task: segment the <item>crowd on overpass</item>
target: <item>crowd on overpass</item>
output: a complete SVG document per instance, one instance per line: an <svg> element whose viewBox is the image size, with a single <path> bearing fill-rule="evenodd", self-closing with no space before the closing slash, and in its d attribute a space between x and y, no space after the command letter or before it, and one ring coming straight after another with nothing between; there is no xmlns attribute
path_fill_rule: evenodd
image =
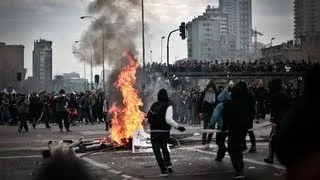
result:
<svg viewBox="0 0 320 180"><path fill-rule="evenodd" d="M229 72L299 72L304 71L315 65L311 63L304 60L298 61L292 60L294 61L283 61L274 63L272 62L258 62L257 60L248 62L243 61L243 62L238 61L234 62L235 61L229 62L231 61L220 62L216 60L215 61L189 60L184 61L180 61L170 65L170 72ZM153 72L157 71L158 72L166 72L167 68L166 64L162 64L154 62L153 64L148 63L146 67L149 70Z"/></svg>

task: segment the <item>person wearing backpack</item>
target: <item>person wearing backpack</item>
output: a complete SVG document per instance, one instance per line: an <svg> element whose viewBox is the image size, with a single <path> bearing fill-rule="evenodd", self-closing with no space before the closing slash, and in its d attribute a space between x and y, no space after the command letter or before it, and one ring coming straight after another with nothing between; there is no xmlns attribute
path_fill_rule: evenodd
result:
<svg viewBox="0 0 320 180"><path fill-rule="evenodd" d="M148 121L150 125L151 135L151 141L153 152L161 171L161 176L168 176L169 173L173 173L173 170L171 166L170 154L167 147L168 142L170 138L170 134L171 126L178 130L182 132L186 130L183 126L179 126L172 118L173 114L173 109L169 100L167 92L165 89L161 89L157 95L157 102L153 103L147 115ZM162 155L161 153L160 149L162 151Z"/></svg>

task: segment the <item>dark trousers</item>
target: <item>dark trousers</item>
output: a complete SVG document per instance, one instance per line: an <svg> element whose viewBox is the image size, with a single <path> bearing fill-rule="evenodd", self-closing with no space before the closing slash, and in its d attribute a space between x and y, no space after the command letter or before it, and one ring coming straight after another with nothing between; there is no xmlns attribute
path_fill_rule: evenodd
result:
<svg viewBox="0 0 320 180"><path fill-rule="evenodd" d="M59 124L59 128L62 129L63 129L62 119L64 121L64 125L67 131L68 129L69 131L69 125L70 125L68 117L68 112L66 111L62 112L56 112L56 116L58 124Z"/></svg>
<svg viewBox="0 0 320 180"><path fill-rule="evenodd" d="M24 131L28 131L27 118L27 114L20 114L20 124L18 130L18 131L22 131L23 128L26 130Z"/></svg>
<svg viewBox="0 0 320 180"><path fill-rule="evenodd" d="M216 159L221 160L225 157L225 153L227 152L227 148L225 144L226 139L228 135L228 133L224 132L220 132L216 134L216 143L218 146L217 156Z"/></svg>
<svg viewBox="0 0 320 180"><path fill-rule="evenodd" d="M93 119L91 113L90 114L90 109L81 109L80 112L79 121L82 122L83 120L83 118L85 118L85 122L88 123L89 120L92 124L93 123Z"/></svg>
<svg viewBox="0 0 320 180"><path fill-rule="evenodd" d="M255 136L253 131L249 131L246 133L250 135L249 136L251 144L251 148L254 147L256 147L256 141ZM247 147L246 143L246 139L244 139L243 144L244 147Z"/></svg>
<svg viewBox="0 0 320 180"><path fill-rule="evenodd" d="M44 109L43 107L43 111L42 111L40 116L38 120L37 118L33 124L36 125L42 120L45 122L46 127L49 127L49 109L45 107Z"/></svg>
<svg viewBox="0 0 320 180"><path fill-rule="evenodd" d="M164 173L167 171L166 167L171 166L170 154L167 148L167 145L170 137L170 133L168 132L152 132L151 135L151 140L153 152L162 173ZM162 155L161 153L162 150Z"/></svg>
<svg viewBox="0 0 320 180"><path fill-rule="evenodd" d="M247 133L247 129L239 129L232 131L233 130L229 130L228 145L228 150L231 160L233 166L236 172L243 172L244 163L243 162L243 155L242 146L243 140L245 137Z"/></svg>
<svg viewBox="0 0 320 180"><path fill-rule="evenodd" d="M203 132L202 139L202 145L209 144L211 142L213 135L213 133L208 133L210 134L204 133ZM204 116L203 119L204 117L203 121L204 119L203 129L207 129L211 118L211 114L209 113L204 113L203 116Z"/></svg>
<svg viewBox="0 0 320 180"><path fill-rule="evenodd" d="M265 119L266 112L266 108L265 105L266 107L265 101L260 101L262 102L258 102L257 105L257 119L259 120L260 118Z"/></svg>
<svg viewBox="0 0 320 180"><path fill-rule="evenodd" d="M275 151L276 145L277 135L279 132L279 131L276 127L272 127L269 137L269 147L268 158L269 160L273 160L274 158Z"/></svg>

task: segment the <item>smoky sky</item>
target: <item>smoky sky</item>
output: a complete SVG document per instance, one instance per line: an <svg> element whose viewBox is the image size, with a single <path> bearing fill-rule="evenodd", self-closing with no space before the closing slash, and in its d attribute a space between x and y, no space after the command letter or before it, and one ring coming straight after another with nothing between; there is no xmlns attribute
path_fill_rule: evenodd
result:
<svg viewBox="0 0 320 180"><path fill-rule="evenodd" d="M104 22L105 48L105 58L106 64L111 66L116 64L121 56L124 49L134 50L140 61L142 52L141 43L141 9L140 4L141 0L108 0L102 1L80 0L0 0L0 41L4 41L8 44L21 44L25 45L25 62L28 74L32 73L32 60L33 40L43 38L53 41L54 54L54 74L73 71L82 72L82 64L80 58L76 57L72 54L72 50L78 50L84 53L86 60L90 59L90 52L85 45L72 47L75 40L84 40L94 47L94 60L97 70L94 74L100 74L101 70L101 34L99 26L90 19L84 20L80 20L80 16L85 15L91 15L98 18ZM162 36L167 36L170 31L178 27L181 21L189 21L193 18L200 15L204 12L208 4L218 6L217 0L145 0L146 20L149 30L146 35L146 62L148 62L149 51L153 50L153 61L160 61L160 40ZM293 37L293 0L252 0L253 6L253 26L256 26L258 30L265 34L263 37L259 37L258 40L264 43L269 43L271 37L276 37L275 44L285 42ZM171 48L170 58L172 63L175 57L184 58L187 56L187 52L186 41L182 41L178 34L173 34L171 41ZM102 6L93 8L98 3L109 3ZM129 20L122 16L129 16ZM163 57L167 57L164 51Z"/></svg>
<svg viewBox="0 0 320 180"><path fill-rule="evenodd" d="M103 49L104 51L104 56L105 64L112 66L121 64L120 60L124 52L127 50L131 51L135 54L137 54L137 47L136 45L137 39L141 37L141 24L140 13L136 10L140 9L140 0L120 0L116 1L112 0L96 0L89 4L87 10L90 15L97 18L99 22L89 18L85 19L86 20L92 22L88 29L82 35L81 40L91 45L93 49L94 58L93 65L101 65L103 57ZM104 47L102 47L102 33L103 31L104 43ZM104 28L102 32L101 26Z"/></svg>

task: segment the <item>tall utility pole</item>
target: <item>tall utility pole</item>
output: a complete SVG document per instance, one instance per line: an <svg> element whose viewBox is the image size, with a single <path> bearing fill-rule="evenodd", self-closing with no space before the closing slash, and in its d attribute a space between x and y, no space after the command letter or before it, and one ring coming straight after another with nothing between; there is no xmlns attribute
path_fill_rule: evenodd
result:
<svg viewBox="0 0 320 180"><path fill-rule="evenodd" d="M144 21L145 23L144 18L144 0L141 0L142 12L142 39L143 55L143 68L145 68L145 26Z"/></svg>
<svg viewBox="0 0 320 180"><path fill-rule="evenodd" d="M169 77L169 44L170 38L172 33L179 31L181 29L176 29L172 31L171 31L168 36L167 41L167 77Z"/></svg>
<svg viewBox="0 0 320 180"><path fill-rule="evenodd" d="M163 41L165 37L164 35L161 39L161 60L160 64L162 64L163 58Z"/></svg>
<svg viewBox="0 0 320 180"><path fill-rule="evenodd" d="M87 42L83 41L75 41L75 43L83 43L89 48L91 56L90 66L92 67L90 67L91 71L90 73L91 75L91 90L95 89L94 88L93 83L93 52L92 48Z"/></svg>
<svg viewBox="0 0 320 180"><path fill-rule="evenodd" d="M101 29L102 39L102 68L103 70L102 75L103 73L102 77L103 75L102 81L103 79L103 88L104 92L106 92L105 81L105 53L104 51L105 47L104 42L105 44L104 39L104 29L102 23L96 18L92 16L83 16L79 18L83 19L90 18L96 21L99 25Z"/></svg>

